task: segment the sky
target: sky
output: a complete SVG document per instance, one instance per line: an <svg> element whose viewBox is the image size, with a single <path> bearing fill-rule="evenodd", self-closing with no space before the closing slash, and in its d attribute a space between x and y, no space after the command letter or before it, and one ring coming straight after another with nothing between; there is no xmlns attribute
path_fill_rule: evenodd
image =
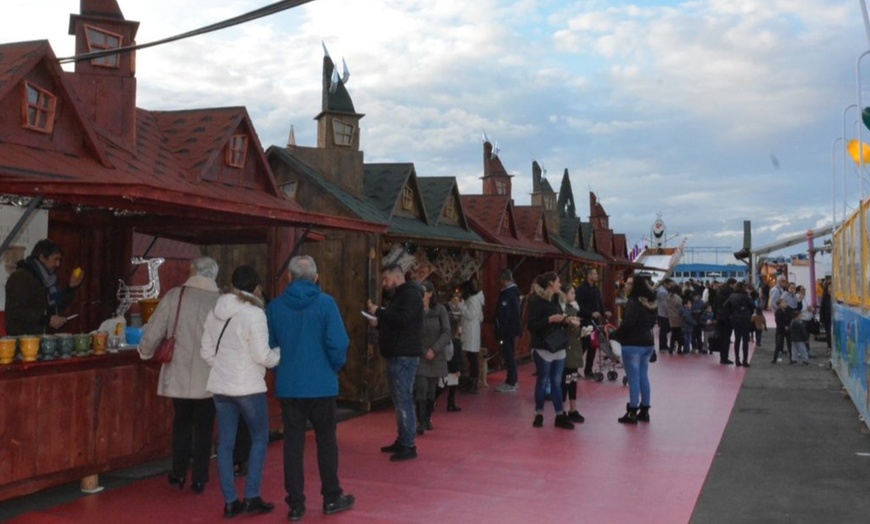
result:
<svg viewBox="0 0 870 524"><path fill-rule="evenodd" d="M683 261L735 263L730 253L742 247L744 219L752 222L753 246L761 246L834 223L854 209L861 196L860 177L850 159L844 167L840 136L857 137L857 111L845 108L857 101L856 60L868 46L859 0L700 0L689 1L455 0L317 0L238 27L137 52L138 106L152 111L246 105L264 147L286 144L291 124L299 146L316 146L315 116L320 112L323 42L336 62L346 60L351 74L346 86L361 120L361 145L367 162L414 162L418 176L456 176L463 194L481 193L483 131L498 146L500 159L513 178L513 197L519 206L530 202L533 159L541 163L554 190L568 169L580 217L589 217L589 190L594 192L608 213L612 229L627 236L630 246L649 236L654 219L661 214L672 247L685 237L689 250ZM126 19L141 22L136 42L141 44L191 30L265 6L272 0L117 0ZM70 14L79 12L78 0L4 0L0 42L48 39L58 57L73 55L74 41L68 32ZM780 251L780 255L806 251L802 245Z"/></svg>

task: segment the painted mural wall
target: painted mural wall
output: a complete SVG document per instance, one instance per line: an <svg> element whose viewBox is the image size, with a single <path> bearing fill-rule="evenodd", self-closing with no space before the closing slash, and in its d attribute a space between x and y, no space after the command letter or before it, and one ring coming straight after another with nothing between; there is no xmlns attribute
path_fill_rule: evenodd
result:
<svg viewBox="0 0 870 524"><path fill-rule="evenodd" d="M870 347L870 317L861 314L860 309L855 309L835 303L833 310L833 349L831 357L833 367L857 408L865 423L870 422L870 395L868 395L868 373L870 373Z"/></svg>

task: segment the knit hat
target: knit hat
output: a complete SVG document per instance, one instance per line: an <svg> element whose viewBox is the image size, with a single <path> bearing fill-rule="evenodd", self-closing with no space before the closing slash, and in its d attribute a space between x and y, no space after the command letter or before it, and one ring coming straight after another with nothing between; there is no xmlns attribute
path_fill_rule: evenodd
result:
<svg viewBox="0 0 870 524"><path fill-rule="evenodd" d="M242 265L235 269L232 275L232 283L233 287L241 291L253 293L257 286L261 284L261 280L255 269L248 265Z"/></svg>

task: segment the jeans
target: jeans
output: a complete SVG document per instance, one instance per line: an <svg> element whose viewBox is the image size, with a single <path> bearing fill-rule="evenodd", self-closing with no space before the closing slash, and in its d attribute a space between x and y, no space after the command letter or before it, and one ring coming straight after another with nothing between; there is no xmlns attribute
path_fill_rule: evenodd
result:
<svg viewBox="0 0 870 524"><path fill-rule="evenodd" d="M248 459L248 472L245 491L245 498L259 497L269 436L267 399L265 392L251 395L240 396L214 395L214 403L217 415L219 436L218 447L218 467L222 492L227 503L235 501L238 497L234 479L233 456L237 430L240 417L245 418L251 437L251 449Z"/></svg>
<svg viewBox="0 0 870 524"><path fill-rule="evenodd" d="M192 458L192 482L205 482L209 480L209 461L211 453L212 437L215 413L215 406L212 398L194 399L173 398L174 411L172 445L172 475L178 478L186 478L188 466Z"/></svg>
<svg viewBox="0 0 870 524"><path fill-rule="evenodd" d="M649 363L649 359L654 350L654 346L629 346L627 345L622 347L622 358L626 375L628 379L629 391L630 396L629 401L629 406L635 408L641 405L646 406L650 406L650 384L648 375Z"/></svg>
<svg viewBox="0 0 870 524"><path fill-rule="evenodd" d="M694 337L693 328L684 328L683 333L684 342L683 348L684 352L688 353L692 350L694 345L693 340Z"/></svg>
<svg viewBox="0 0 870 524"><path fill-rule="evenodd" d="M544 410L544 404L547 393L546 390L549 384L551 398L557 415L563 413L562 383L565 359L551 361L547 361L540 357L537 350L532 350L536 371L535 402L535 409L538 414Z"/></svg>
<svg viewBox="0 0 870 524"><path fill-rule="evenodd" d="M387 371L388 385L392 401L395 407L398 435L397 440L403 447L415 447L415 433L416 419L413 398L413 388L419 357L389 357L387 361Z"/></svg>
<svg viewBox="0 0 870 524"><path fill-rule="evenodd" d="M317 449L317 459L321 485L321 492L324 502L333 502L343 494L338 477L338 450L336 434L337 412L335 396L323 398L304 398L280 399L284 432L283 458L284 482L287 495L286 502L293 508L305 503L303 459L307 421L310 421L314 430Z"/></svg>
<svg viewBox="0 0 870 524"><path fill-rule="evenodd" d="M502 354L506 370L506 379L505 383L512 386L517 384L518 380L518 374L515 350L516 342L516 337L510 336L502 340L501 343Z"/></svg>

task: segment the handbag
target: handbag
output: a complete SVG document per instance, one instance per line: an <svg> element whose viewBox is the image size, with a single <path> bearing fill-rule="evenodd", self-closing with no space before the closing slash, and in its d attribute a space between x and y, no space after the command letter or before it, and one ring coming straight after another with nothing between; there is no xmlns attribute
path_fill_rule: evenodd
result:
<svg viewBox="0 0 870 524"><path fill-rule="evenodd" d="M821 327L820 322L814 315L812 318L806 321L806 326L808 334L813 335L819 335L821 332Z"/></svg>
<svg viewBox="0 0 870 524"><path fill-rule="evenodd" d="M544 338L544 349L545 349L551 352L558 352L566 349L568 345L568 337L564 330L561 326L557 326L549 331L548 333Z"/></svg>
<svg viewBox="0 0 870 524"><path fill-rule="evenodd" d="M177 329L183 295L185 289L183 285L179 295L179 299L172 334L164 339L157 347L152 358L153 361L163 364L171 362L174 354L175 338L175 333Z"/></svg>

